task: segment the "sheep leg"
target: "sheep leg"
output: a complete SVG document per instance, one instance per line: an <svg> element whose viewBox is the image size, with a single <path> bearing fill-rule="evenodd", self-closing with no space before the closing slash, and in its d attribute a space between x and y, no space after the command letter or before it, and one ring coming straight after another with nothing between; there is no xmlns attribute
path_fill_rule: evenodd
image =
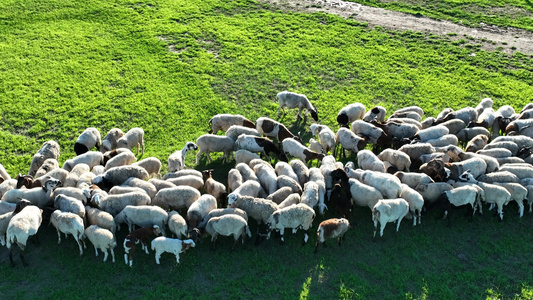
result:
<svg viewBox="0 0 533 300"><path fill-rule="evenodd" d="M203 153L201 150L197 153L196 158L196 163L198 166L202 153Z"/></svg>
<svg viewBox="0 0 533 300"><path fill-rule="evenodd" d="M298 111L297 117L296 121L298 121L302 118L301 114L303 109L301 106Z"/></svg>
<svg viewBox="0 0 533 300"><path fill-rule="evenodd" d="M400 225L400 224L403 218L403 217L397 220L396 232L397 231L398 233Z"/></svg>
<svg viewBox="0 0 533 300"><path fill-rule="evenodd" d="M108 255L107 250L102 252L104 252L104 255L103 262L107 262L106 261L108 257Z"/></svg>
<svg viewBox="0 0 533 300"><path fill-rule="evenodd" d="M316 254L317 252L318 247L319 243L319 241L317 241L315 245L314 253Z"/></svg>
<svg viewBox="0 0 533 300"><path fill-rule="evenodd" d="M16 266L15 265L13 259L13 255L12 250L13 252L13 247L9 247L11 248L8 248L9 252L9 257L10 263L12 268Z"/></svg>
<svg viewBox="0 0 533 300"><path fill-rule="evenodd" d="M176 261L178 265L179 263L179 253L174 255L176 256Z"/></svg>
<svg viewBox="0 0 533 300"><path fill-rule="evenodd" d="M205 153L207 158L210 164L211 163L213 162L209 154L209 152L207 152Z"/></svg>
<svg viewBox="0 0 533 300"><path fill-rule="evenodd" d="M307 242L309 237L308 232L308 230L306 230L304 235L304 239L302 245L303 247Z"/></svg>
<svg viewBox="0 0 533 300"><path fill-rule="evenodd" d="M489 207L489 211L493 209L494 207L494 203L491 203Z"/></svg>
<svg viewBox="0 0 533 300"><path fill-rule="evenodd" d="M149 254L148 246L144 243L142 243L143 246L146 254Z"/></svg>
<svg viewBox="0 0 533 300"><path fill-rule="evenodd" d="M384 229L386 225L386 222L379 222L381 223L380 226L381 224L380 229L380 237L384 236L383 235Z"/></svg>
<svg viewBox="0 0 533 300"><path fill-rule="evenodd" d="M94 247L95 251L95 256L98 257L98 249L95 245Z"/></svg>
<svg viewBox="0 0 533 300"><path fill-rule="evenodd" d="M279 231L281 238L281 244L284 245L285 245L284 236L284 228L283 228Z"/></svg>
<svg viewBox="0 0 533 300"><path fill-rule="evenodd" d="M211 250L215 251L213 250L215 250L217 235L216 234L214 235L213 236L211 240Z"/></svg>
<svg viewBox="0 0 533 300"><path fill-rule="evenodd" d="M114 249L112 248L110 248L110 250L112 257L112 262L115 263L115 258Z"/></svg>
<svg viewBox="0 0 533 300"><path fill-rule="evenodd" d="M79 247L80 252L80 256L84 255L83 254L83 248L78 237L76 236L74 236L77 243Z"/></svg>
<svg viewBox="0 0 533 300"><path fill-rule="evenodd" d="M231 253L234 249L238 241L238 237L237 240L236 238L230 250Z"/></svg>
<svg viewBox="0 0 533 300"><path fill-rule="evenodd" d="M61 242L61 235L59 229L57 229L58 239L58 246Z"/></svg>
<svg viewBox="0 0 533 300"><path fill-rule="evenodd" d="M156 251L155 256L156 264L160 264L160 259L161 253L158 251Z"/></svg>
<svg viewBox="0 0 533 300"><path fill-rule="evenodd" d="M141 156L143 156L145 151L145 147L143 139L140 141L140 146L142 147L142 151Z"/></svg>
<svg viewBox="0 0 533 300"><path fill-rule="evenodd" d="M503 221L503 204L498 203L500 204L496 205L498 206L498 212L500 220L501 221Z"/></svg>
<svg viewBox="0 0 533 300"><path fill-rule="evenodd" d="M519 209L519 216L522 217L523 217L524 210L524 206L523 201L515 201L518 203Z"/></svg>

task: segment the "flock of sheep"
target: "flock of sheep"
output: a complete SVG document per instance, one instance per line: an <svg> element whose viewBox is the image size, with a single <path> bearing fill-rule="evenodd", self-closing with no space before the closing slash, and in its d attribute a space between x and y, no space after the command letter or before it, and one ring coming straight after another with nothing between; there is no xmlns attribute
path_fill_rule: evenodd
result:
<svg viewBox="0 0 533 300"><path fill-rule="evenodd" d="M313 136L307 145L282 124L264 116L253 122L240 115L220 114L209 120L211 131L168 156L168 173L161 175L161 161L155 157L136 159L140 149L144 152L144 131L139 127L125 132L117 128L111 129L103 140L97 128L87 128L76 140L74 147L77 156L68 160L59 168L60 147L56 141L47 141L33 157L28 173L12 178L0 164L0 243L9 249L10 264L14 267L13 250L18 246L22 263L26 264L24 253L28 238L36 233L44 217L57 229L59 244L63 233L73 235L82 256L87 238L94 246L96 256L101 249L106 262L109 252L115 262L116 232L125 223L130 231L123 241L125 263L131 266L137 244L148 254L148 242L159 265L162 252L174 253L179 264L179 254L192 247L205 235L210 235L213 249L218 236L234 237L233 250L237 242L251 236L248 224L250 217L259 225L256 243L270 237L272 231L279 232L283 244L285 229L305 230L303 243L308 242L308 234L317 213L323 215L327 208L334 217L318 224L316 247L330 238L337 238L339 245L349 227L353 206L367 206L371 211L375 236L380 223L380 236L388 222L396 222L397 232L403 217L413 217L413 225L420 224L422 210L438 208L450 219L452 208L466 206L470 218L487 203L497 208L499 218L503 220L503 207L511 201L517 201L520 218L524 212L524 200L528 201L530 213L533 202L533 103L527 104L519 114L507 105L494 110L492 99L484 98L476 108L445 109L435 117L425 117L421 107L413 106L397 110L386 119L386 108L378 106L368 110L360 103L350 104L340 110L336 119L340 128L335 132L325 125L315 123L308 126ZM199 171L185 167L185 156L190 151L197 151L196 164L204 154L211 163L210 152L221 152L226 163L235 160L235 167L228 172L227 185L212 178L210 170ZM305 95L285 91L276 95L279 102L278 116L288 108L298 108L298 120L305 110L318 122L318 112ZM335 159L349 150L356 162L341 163ZM314 160L320 167L308 167ZM270 155L275 155L274 164Z"/></svg>

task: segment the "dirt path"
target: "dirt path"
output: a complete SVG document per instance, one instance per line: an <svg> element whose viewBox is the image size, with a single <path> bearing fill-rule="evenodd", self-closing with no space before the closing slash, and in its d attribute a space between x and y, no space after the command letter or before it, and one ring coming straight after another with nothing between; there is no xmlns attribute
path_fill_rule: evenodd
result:
<svg viewBox="0 0 533 300"><path fill-rule="evenodd" d="M394 30L407 30L427 32L439 35L445 35L449 33L455 33L456 35L448 37L453 40L463 39L467 36L474 38L473 43L482 45L482 49L488 51L492 51L499 47L503 48L502 52L511 53L518 51L527 54L533 54L533 33L525 30L513 28L502 28L492 25L482 24L481 28L474 28L463 26L447 21L440 21L425 17L418 17L414 15L372 7L364 6L357 3L347 2L340 0L259 0L259 1L271 4L286 10L308 12L323 12L336 14L345 18L352 18L357 21L362 22L367 22L371 27L378 26Z"/></svg>

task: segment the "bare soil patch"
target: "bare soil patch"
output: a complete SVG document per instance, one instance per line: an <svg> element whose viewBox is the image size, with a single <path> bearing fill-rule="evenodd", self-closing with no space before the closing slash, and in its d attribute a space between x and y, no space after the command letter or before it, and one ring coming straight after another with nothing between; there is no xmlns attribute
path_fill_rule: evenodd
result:
<svg viewBox="0 0 533 300"><path fill-rule="evenodd" d="M481 23L479 28L475 28L464 26L447 21L441 21L425 17L361 5L361 4L339 0L259 0L259 1L273 5L287 11L310 12L322 12L336 14L344 18L350 18L360 22L365 22L371 27L380 26L387 29L407 31L407 30L424 32L439 35L448 36L452 40L457 40L469 37L470 43L480 44L482 49L489 51L493 51L498 49L506 53L511 54L517 51L529 55L533 54L533 33L526 30L514 28L503 28L496 26Z"/></svg>

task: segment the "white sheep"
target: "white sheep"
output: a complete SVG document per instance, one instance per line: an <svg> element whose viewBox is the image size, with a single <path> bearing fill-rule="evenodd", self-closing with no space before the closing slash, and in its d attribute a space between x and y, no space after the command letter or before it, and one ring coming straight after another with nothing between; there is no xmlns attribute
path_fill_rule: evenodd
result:
<svg viewBox="0 0 533 300"><path fill-rule="evenodd" d="M475 108L475 109L479 116L485 109L492 108L493 104L493 100L490 98L482 98L480 102Z"/></svg>
<svg viewBox="0 0 533 300"><path fill-rule="evenodd" d="M189 186L199 190L204 186L204 180L200 177L198 177L194 175L185 175L187 176L182 176L175 178L168 179L166 180L170 182L176 186Z"/></svg>
<svg viewBox="0 0 533 300"><path fill-rule="evenodd" d="M52 158L47 158L43 163L37 171L34 177L37 178L45 175L51 171L59 168L59 163L56 159ZM0 167L0 174L1 172L2 171Z"/></svg>
<svg viewBox="0 0 533 300"><path fill-rule="evenodd" d="M482 134L483 135L487 135L485 136L490 137L490 133L489 133L488 129L487 129L483 127L472 127L470 128L464 128L456 134L457 137L460 142L466 143L478 135Z"/></svg>
<svg viewBox="0 0 533 300"><path fill-rule="evenodd" d="M14 215L21 211L23 208L32 204L28 201L23 199L24 200L22 200L16 204L14 204L13 210L0 214L0 244L3 246L7 245L6 244L6 240L5 240L7 228L8 228L9 223Z"/></svg>
<svg viewBox="0 0 533 300"><path fill-rule="evenodd" d="M149 205L151 202L150 197L144 192L131 192L129 193L121 194L104 196L97 194L93 195L91 199L91 203L100 209L109 213L114 216L120 213L126 206L131 205L137 206L142 205Z"/></svg>
<svg viewBox="0 0 533 300"><path fill-rule="evenodd" d="M496 171L498 172L494 172L486 174L476 177L476 176L475 174L471 172L473 177L480 181L488 183L494 183L496 182L505 183L509 182L514 183L520 183L521 181L519 177L518 177L514 174L508 171ZM470 171L472 171L471 170L467 169L465 171L469 170Z"/></svg>
<svg viewBox="0 0 533 300"><path fill-rule="evenodd" d="M103 163L103 155L101 152L95 151L89 151L70 159L66 160L64 164L63 165L63 169L64 169L70 172L76 165L81 164L86 164L90 167L88 168L91 169L94 167Z"/></svg>
<svg viewBox="0 0 533 300"><path fill-rule="evenodd" d="M103 139L101 144L100 151L103 153L113 150L117 148L117 143L120 138L124 136L124 132L121 129L117 128L113 128L109 130L109 131Z"/></svg>
<svg viewBox="0 0 533 300"><path fill-rule="evenodd" d="M404 152L398 150L390 149L391 148L383 150L376 156L382 161L386 161L392 164L397 169L401 171L409 171L410 166L411 164L411 160L409 156Z"/></svg>
<svg viewBox="0 0 533 300"><path fill-rule="evenodd" d="M369 185L365 184L354 178L350 178L349 181L350 193L353 200L356 205L361 206L366 206L371 210L379 200L383 199L381 192L377 189Z"/></svg>
<svg viewBox="0 0 533 300"><path fill-rule="evenodd" d="M226 136L230 137L234 140L238 140L236 139L242 134L251 135L259 137L261 137L261 133L259 133L257 129L238 125L232 125L225 133Z"/></svg>
<svg viewBox="0 0 533 300"><path fill-rule="evenodd" d="M402 184L405 184L414 189L418 184L423 183L434 183L434 181L431 177L426 174L423 173L407 172L398 171L393 175L399 178Z"/></svg>
<svg viewBox="0 0 533 300"><path fill-rule="evenodd" d="M446 121L452 119L461 119L465 124L469 124L471 122L476 120L478 115L476 109L475 109L471 107L460 108L459 110L450 112L451 113L446 114L442 120L442 121ZM440 120L437 121L440 123Z"/></svg>
<svg viewBox="0 0 533 300"><path fill-rule="evenodd" d="M373 124L383 129L386 134L392 138L395 138L399 140L406 138L412 138L419 130L418 124L416 125L404 122L400 122L396 119L391 120L384 124L374 123Z"/></svg>
<svg viewBox="0 0 533 300"><path fill-rule="evenodd" d="M353 122L352 123L350 127L351 131L360 136L367 137L372 144L376 144L380 138L384 135L384 131L380 128L367 122L361 120L357 120Z"/></svg>
<svg viewBox="0 0 533 300"><path fill-rule="evenodd" d="M9 257L12 268L14 264L12 254L13 249L12 247L15 242L21 251L20 254L21 261L25 267L27 263L24 257L24 251L29 237L35 235L42 222L42 209L40 209L36 206L32 205L28 205L16 214L14 214L9 222L6 232L6 245L9 251Z"/></svg>
<svg viewBox="0 0 533 300"><path fill-rule="evenodd" d="M123 186L115 186L109 190L108 195L116 195L134 192L146 193L146 191L142 189L137 187Z"/></svg>
<svg viewBox="0 0 533 300"><path fill-rule="evenodd" d="M137 160L134 154L129 150L120 153L115 156L107 161L105 165L104 170L105 171L109 170L110 168L127 165L130 165Z"/></svg>
<svg viewBox="0 0 533 300"><path fill-rule="evenodd" d="M240 149L234 152L234 154L236 163L243 163L248 164L251 160L256 159L260 159L260 156L247 150L243 149Z"/></svg>
<svg viewBox="0 0 533 300"><path fill-rule="evenodd" d="M268 219L272 213L278 209L278 205L272 201L261 198L256 198L247 196L243 196L235 195L231 204L228 199L228 207L239 208L245 211L249 217L255 219L258 224L267 223Z"/></svg>
<svg viewBox="0 0 533 300"><path fill-rule="evenodd" d="M55 210L50 217L50 223L56 228L58 236L58 244L62 243L61 242L61 233L62 231L65 235L69 234L73 235L79 247L80 252L80 256L83 255L83 249L85 245L83 241L84 235L84 226L83 219L78 215L73 213L67 212L63 212L59 210Z"/></svg>
<svg viewBox="0 0 533 300"><path fill-rule="evenodd" d="M505 148L493 148L491 149L486 149L488 150L482 149L475 152L478 154L485 155L496 158L505 158L513 156L513 155L511 151Z"/></svg>
<svg viewBox="0 0 533 300"><path fill-rule="evenodd" d="M374 232L373 236L375 237L377 231L377 227L378 221L380 224L380 237L383 237L383 232L387 222L397 222L396 230L398 233L402 219L406 216L409 211L409 205L407 201L401 198L395 199L379 200L377 204L373 207L372 212L372 219L374 223Z"/></svg>
<svg viewBox="0 0 533 300"><path fill-rule="evenodd" d="M232 157L233 150L236 150L236 143L231 137L214 135L215 134L205 134L196 139L196 145L198 146L199 150L196 156L196 164L200 164L199 163L201 157L204 152L208 159L209 163L212 163L212 160L209 154L212 152L224 152L224 159L227 163Z"/></svg>
<svg viewBox="0 0 533 300"><path fill-rule="evenodd" d="M365 106L363 104L359 103L353 103L341 108L337 116L337 121L340 126L346 126L350 123L361 119L365 116L366 110Z"/></svg>
<svg viewBox="0 0 533 300"><path fill-rule="evenodd" d="M198 147L195 143L191 142L187 142L183 148L171 154L168 158L168 166L167 166L170 172L175 172L183 169L186 167L185 162L185 157L187 152L191 150L196 150L199 148Z"/></svg>
<svg viewBox="0 0 533 300"><path fill-rule="evenodd" d="M481 158L477 157L473 157L460 162L452 163L448 163L444 165L448 168L451 172L449 176L450 179L456 180L461 174L467 170L471 170L473 176L476 178L486 173L487 163Z"/></svg>
<svg viewBox="0 0 533 300"><path fill-rule="evenodd" d="M368 150L362 150L357 153L357 162L360 168L364 170L371 170L373 171L385 173L385 166L384 164L372 151Z"/></svg>
<svg viewBox="0 0 533 300"><path fill-rule="evenodd" d="M20 201L20 199L25 199L29 201L34 205L38 206L39 208L44 209L51 201L50 196L55 187L59 185L60 181L55 179L51 179L45 182L42 188L38 187L30 189L13 189L8 191L3 195L1 200L7 202L16 203Z"/></svg>
<svg viewBox="0 0 533 300"><path fill-rule="evenodd" d="M414 189L419 193L421 194L424 199L425 203L431 203L435 202L442 193L453 189L453 186L447 183L443 182L434 182L432 183L421 183L417 185Z"/></svg>
<svg viewBox="0 0 533 300"><path fill-rule="evenodd" d="M142 128L136 127L135 127L126 132L122 137L118 139L117 144L117 148L126 148L130 150L137 146L137 150L136 155L140 154L139 153L139 148L142 148L142 155L144 155L145 148L144 141L144 132Z"/></svg>
<svg viewBox="0 0 533 300"><path fill-rule="evenodd" d="M103 261L106 262L108 257L108 250L110 251L112 258L112 262L115 263L114 249L117 245L115 238L113 233L107 229L99 227L96 225L92 225L87 227L84 232L84 236L88 238L93 245L95 250L95 255L98 256L98 248L104 253Z"/></svg>
<svg viewBox="0 0 533 300"><path fill-rule="evenodd" d="M399 179L395 176L391 174L384 173L366 170L361 177L361 182L365 184L369 185L375 188L387 199L393 199L398 197L401 192L401 183Z"/></svg>
<svg viewBox="0 0 533 300"><path fill-rule="evenodd" d="M458 144L458 139L456 135L450 134L446 134L446 135L433 139L428 140L425 142L435 147L440 147L452 145L457 146Z"/></svg>
<svg viewBox="0 0 533 300"><path fill-rule="evenodd" d="M182 176L193 175L202 178L203 176L201 172L197 170L191 169L186 169L175 172L170 172L165 174L162 178L164 180L175 178L178 178Z"/></svg>
<svg viewBox="0 0 533 300"><path fill-rule="evenodd" d="M340 127L336 134L336 139L337 145L334 149L338 149L338 145L340 145L344 152L345 149L356 153L366 147L367 143L366 139L358 136L350 130L346 128Z"/></svg>
<svg viewBox="0 0 533 300"><path fill-rule="evenodd" d="M318 227L317 232L318 239L316 243L314 251L316 254L319 243L321 243L326 247L325 241L329 238L338 238L339 246L344 239L345 232L346 233L350 227L350 224L348 220L344 218L338 219L329 219L321 222Z"/></svg>
<svg viewBox="0 0 533 300"><path fill-rule="evenodd" d="M228 196L228 206L230 205L232 200L236 196L231 196L234 195L247 196L256 197L263 196L261 195L266 194L258 181L252 180L247 180L241 185L231 193Z"/></svg>
<svg viewBox="0 0 533 300"><path fill-rule="evenodd" d="M517 154L520 149L516 143L509 141L503 141L501 142L492 142L487 144L483 149L483 150L487 150L495 148L504 148L510 151L512 151L511 152L513 156L517 155Z"/></svg>
<svg viewBox="0 0 533 300"><path fill-rule="evenodd" d="M440 125L435 125L437 126L433 126L426 129L419 130L415 136L414 135L415 139L419 139L422 142L426 142L429 140L435 139L439 137L443 136L449 133L449 129L447 127Z"/></svg>
<svg viewBox="0 0 533 300"><path fill-rule="evenodd" d="M297 181L290 177L285 175L282 175L278 176L276 181L277 183L277 189L280 189L284 187L290 187L292 191L293 192L300 193L302 192L302 188Z"/></svg>
<svg viewBox="0 0 533 300"><path fill-rule="evenodd" d="M110 189L112 186L121 185L127 180L132 177L138 178L142 180L146 180L150 177L148 173L143 167L137 166L128 165L126 166L120 166L112 168L108 170L103 174L96 177L93 182L95 184L102 188Z"/></svg>
<svg viewBox="0 0 533 300"><path fill-rule="evenodd" d="M226 214L219 216L210 218L206 225L205 229L208 234L211 235L212 249L214 249L216 241L218 235L229 236L233 236L234 242L231 248L232 252L240 236L243 244L244 244L245 236L251 237L251 233L248 226L247 221L239 215L231 214Z"/></svg>
<svg viewBox="0 0 533 300"><path fill-rule="evenodd" d="M153 225L158 225L160 228L163 235L165 235L165 229L168 219L168 213L164 210L158 206L146 205L140 205L136 206L128 205L115 216L114 220L118 230L120 230L120 224L127 223L129 232L131 232L135 229L135 225L141 227L145 227Z"/></svg>
<svg viewBox="0 0 533 300"><path fill-rule="evenodd" d="M294 171L293 168L286 162L280 161L278 162L277 162L274 168L277 176L285 175L293 179L297 182L299 183L299 179L297 175Z"/></svg>
<svg viewBox="0 0 533 300"><path fill-rule="evenodd" d="M116 224L113 217L110 213L103 211L99 209L88 206L85 207L88 225L96 225L99 227L109 230L114 236L116 229Z"/></svg>
<svg viewBox="0 0 533 300"><path fill-rule="evenodd" d="M155 259L157 264L160 264L160 258L162 253L166 252L174 254L176 258L177 263L179 263L179 254L183 253L191 247L195 247L195 242L191 239L183 240L164 237L158 237L151 241L151 249L155 251Z"/></svg>
<svg viewBox="0 0 533 300"><path fill-rule="evenodd" d="M294 108L298 108L299 110L297 116L297 122L301 117L302 109L306 109L311 115L314 120L318 122L318 117L316 107L314 107L305 95L286 91L281 91L276 96L279 105L277 115L279 119L280 115L280 110L282 110L285 115L285 108L291 109Z"/></svg>
<svg viewBox="0 0 533 300"><path fill-rule="evenodd" d="M188 209L192 203L198 199L201 195L199 191L193 187L187 186L178 186L170 188L166 188L159 190L152 201L152 205L156 205L161 207L166 210L171 209L177 210L184 207Z"/></svg>
<svg viewBox="0 0 533 300"><path fill-rule="evenodd" d="M51 141L44 142L42 146L33 157L29 168L28 175L34 176L36 172L44 162L46 159L53 158L58 160L60 153L60 147L58 143L54 141L50 140Z"/></svg>
<svg viewBox="0 0 533 300"><path fill-rule="evenodd" d="M239 125L250 128L255 128L255 124L251 121L241 115L222 114L218 114L209 120L209 124L211 128L209 131L209 134L217 134L219 130L226 131L233 125Z"/></svg>
<svg viewBox="0 0 533 300"><path fill-rule="evenodd" d="M385 117L387 112L385 107L380 106L376 106L366 112L362 120L366 122L377 121L375 122L384 123L385 121Z"/></svg>
<svg viewBox="0 0 533 300"><path fill-rule="evenodd" d="M275 192L276 191L278 187L277 180L277 176L274 170L269 165L268 167L263 164L257 164L257 165L253 167L254 171L256 174L262 187L264 188L267 193L267 194L271 194Z"/></svg>
<svg viewBox="0 0 533 300"><path fill-rule="evenodd" d="M2 164L0 164L0 180L5 181L10 180L11 178L10 176ZM57 161L56 159L55 161Z"/></svg>
<svg viewBox="0 0 533 300"><path fill-rule="evenodd" d="M453 119L449 120L438 125L443 126L444 126L448 128L449 134L453 134L455 135L460 131L466 127L466 125L462 120L458 119Z"/></svg>
<svg viewBox="0 0 533 300"><path fill-rule="evenodd" d="M288 186L287 186L279 188L275 193L269 194L266 198L267 200L271 200L277 204L281 203L284 200L290 195L294 193L292 188Z"/></svg>
<svg viewBox="0 0 533 300"><path fill-rule="evenodd" d="M495 184L499 186L501 186L508 190L511 195L511 199L509 200L514 200L517 202L519 209L519 217L523 217L524 210L524 206L523 201L527 199L528 191L525 187L518 183L503 183L497 182L493 184Z"/></svg>
<svg viewBox="0 0 533 300"><path fill-rule="evenodd" d="M314 152L318 153L322 153L323 155L324 151L322 145L316 140L312 138L310 138L309 143L309 149Z"/></svg>
<svg viewBox="0 0 533 300"><path fill-rule="evenodd" d="M217 201L215 197L209 194L202 195L195 201L190 205L187 211L186 219L188 224L190 228L196 228L203 219L205 215L206 215L212 210L217 208Z"/></svg>
<svg viewBox="0 0 533 300"><path fill-rule="evenodd" d="M299 227L305 231L304 239L304 243L306 243L308 239L308 232L307 232L312 225L312 223L316 215L313 209L307 205L302 203L291 205L277 210L272 213L268 219L267 223L269 230L268 239L270 236L270 232L273 230L277 230L280 232L282 245L284 242L284 230L287 228L292 228L294 233Z"/></svg>
<svg viewBox="0 0 533 300"><path fill-rule="evenodd" d="M237 215L241 217L247 222L248 222L248 217L247 213L243 210L238 208L219 208L211 210L207 215L204 216L202 222L196 227L200 229L205 227L206 226L208 221L213 217L217 217L228 214L233 214Z"/></svg>
<svg viewBox="0 0 533 300"><path fill-rule="evenodd" d="M65 187L76 187L79 179L82 174L90 172L90 168L87 164L83 163L81 163L74 166L67 176L67 177L63 183L64 188Z"/></svg>
<svg viewBox="0 0 533 300"><path fill-rule="evenodd" d="M228 173L228 188L231 193L241 185L243 184L243 177L239 171L238 169L232 168Z"/></svg>
<svg viewBox="0 0 533 300"><path fill-rule="evenodd" d="M83 219L85 218L86 213L84 203L75 198L63 195L58 195L53 199L54 204L54 208L58 209L63 212L70 212L75 214L79 216Z"/></svg>
<svg viewBox="0 0 533 300"><path fill-rule="evenodd" d="M278 208L280 209L293 205L300 203L300 195L297 193L293 193L286 197L286 199L282 201L282 202L278 204Z"/></svg>
<svg viewBox="0 0 533 300"><path fill-rule="evenodd" d="M298 141L289 137L288 139L283 140L282 144L283 152L287 155L297 158L301 160L307 164L310 160L315 159L322 160L325 154L315 152L303 145Z"/></svg>
<svg viewBox="0 0 533 300"><path fill-rule="evenodd" d="M97 128L89 127L82 132L78 137L75 143L74 148L76 155L79 155L85 153L90 150L96 146L99 150L102 141L100 133Z"/></svg>
<svg viewBox="0 0 533 300"><path fill-rule="evenodd" d="M155 178L152 178L147 181L150 183L155 187L157 192L162 189L165 188L175 187L176 185L166 180L159 179Z"/></svg>
<svg viewBox="0 0 533 300"><path fill-rule="evenodd" d="M310 124L310 129L313 136L318 136L320 143L323 152L315 151L315 152L327 154L330 151L334 151L336 144L336 135L328 126L324 125L316 124ZM311 146L310 147L312 150Z"/></svg>
<svg viewBox="0 0 533 300"><path fill-rule="evenodd" d="M154 198L156 193L157 193L157 188L151 183L141 179L133 177L132 177L128 179L120 186L127 187L136 187L141 189L145 191L150 197L152 199Z"/></svg>
<svg viewBox="0 0 533 300"><path fill-rule="evenodd" d="M186 221L178 212L173 210L173 211L169 212L168 215L168 221L167 221L169 229L174 235L176 237L180 239L185 238L187 238L188 234L188 227Z"/></svg>
<svg viewBox="0 0 533 300"><path fill-rule="evenodd" d="M58 195L63 195L67 196L72 197L85 204L87 204L91 197L90 192L90 190L84 190L79 188L73 187L59 187L54 189L53 193L51 195L51 199L55 199Z"/></svg>
<svg viewBox="0 0 533 300"><path fill-rule="evenodd" d="M242 163L238 163L235 167L241 174L243 178L244 183L245 182L249 180L253 180L259 182L259 180L257 177L257 176L253 170L248 164Z"/></svg>
<svg viewBox="0 0 533 300"><path fill-rule="evenodd" d="M317 183L312 181L308 181L304 186L304 188L300 198L300 203L306 204L307 205L312 208L313 208L318 205L319 201L319 187ZM321 210L320 214L323 214L325 210Z"/></svg>
<svg viewBox="0 0 533 300"><path fill-rule="evenodd" d="M529 178L533 178L533 169L531 165L530 164L526 165L525 165L504 164L506 165L501 166L499 170L500 171L507 171L512 173L521 179Z"/></svg>
<svg viewBox="0 0 533 300"><path fill-rule="evenodd" d="M153 174L159 177L160 172L162 164L160 160L158 158L154 157L148 157L136 162L132 163L133 166L137 166L141 167L145 169L149 175ZM93 171L94 173L94 168Z"/></svg>
<svg viewBox="0 0 533 300"><path fill-rule="evenodd" d="M295 174L297 175L300 186L303 186L309 179L309 170L307 166L301 160L297 159L294 159L289 162L289 164L292 168Z"/></svg>

